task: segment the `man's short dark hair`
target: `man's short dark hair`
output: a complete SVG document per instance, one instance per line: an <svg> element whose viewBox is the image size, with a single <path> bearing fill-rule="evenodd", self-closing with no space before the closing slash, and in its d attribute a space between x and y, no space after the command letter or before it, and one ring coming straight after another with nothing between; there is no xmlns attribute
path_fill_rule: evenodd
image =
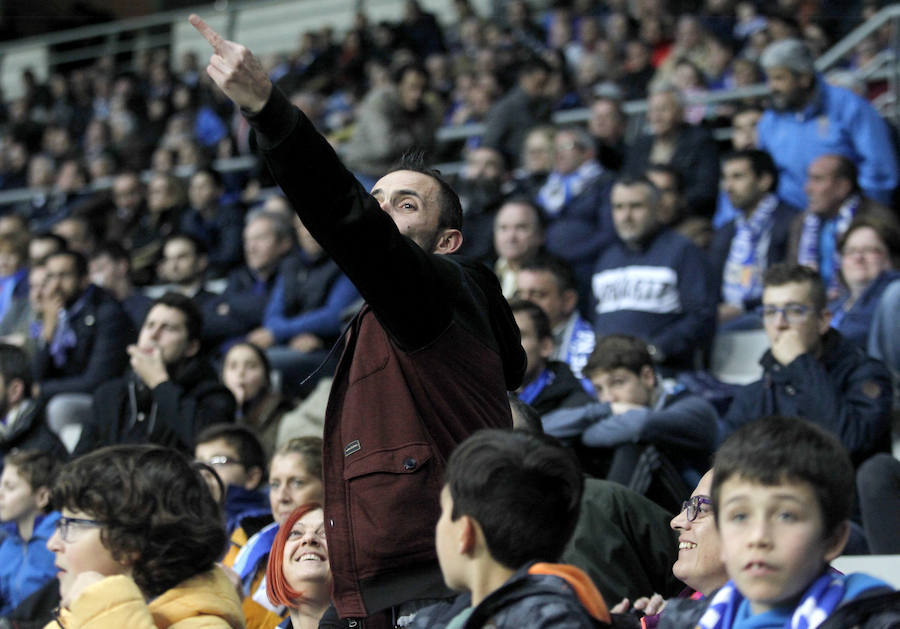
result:
<svg viewBox="0 0 900 629"><path fill-rule="evenodd" d="M182 294L170 291L153 301L148 313L157 305L162 305L179 310L184 314L187 331L189 340L200 340L202 332L203 320L203 315L199 307L192 299Z"/></svg>
<svg viewBox="0 0 900 629"><path fill-rule="evenodd" d="M425 68L422 64L415 61L410 61L402 64L393 70L391 74L393 84L399 84L408 72L413 72L418 74L428 80L429 76Z"/></svg>
<svg viewBox="0 0 900 629"><path fill-rule="evenodd" d="M54 242L55 249L52 253L47 255L44 260L39 261L42 263L53 253L66 250L67 246L66 240L63 237L51 232L44 231L35 234L30 238L29 242L40 241L44 241L46 240Z"/></svg>
<svg viewBox="0 0 900 629"><path fill-rule="evenodd" d="M803 265L787 263L780 263L768 268L763 275L763 289L794 283L806 284L809 288L809 294L815 308L819 311L823 310L827 304L826 290L820 274L813 268Z"/></svg>
<svg viewBox="0 0 900 629"><path fill-rule="evenodd" d="M596 339L595 346L582 371L585 376L590 377L597 372L608 372L622 367L638 376L643 367L648 365L652 367L654 363L645 342L638 338L622 334L613 334Z"/></svg>
<svg viewBox="0 0 900 629"><path fill-rule="evenodd" d="M463 515L471 516L481 526L491 558L508 568L515 569L532 560L557 562L572 534L578 517L583 486L583 477L573 454L550 438L542 438L519 431L488 429L477 432L461 443L451 455L446 469L446 483L453 501L452 519L456 520Z"/></svg>
<svg viewBox="0 0 900 629"><path fill-rule="evenodd" d="M218 440L222 440L237 453L240 463L247 472L255 466L262 472L258 486L265 481L267 464L266 454L258 436L255 432L244 426L232 423L218 423L209 426L198 434L194 441L196 446Z"/></svg>
<svg viewBox="0 0 900 629"><path fill-rule="evenodd" d="M769 153L765 151L757 149L745 149L728 152L721 160L723 165L730 161L739 160L743 159L748 161L755 176L758 178L767 173L772 179L772 183L769 189L771 191L776 189L778 184L778 171L773 159Z"/></svg>
<svg viewBox="0 0 900 629"><path fill-rule="evenodd" d="M644 169L644 175L646 176L650 173L661 173L671 177L674 181L676 190L680 195L684 190L684 180L680 172L672 166L668 164L664 164L657 162L652 162ZM652 181L647 177L648 181Z"/></svg>
<svg viewBox="0 0 900 629"><path fill-rule="evenodd" d="M651 206L658 206L661 194L659 189L650 179L643 175L623 175L614 182L613 187L620 186L629 188L637 186L641 186L647 189Z"/></svg>
<svg viewBox="0 0 900 629"><path fill-rule="evenodd" d="M522 299L515 298L508 303L513 314L522 312L529 316L533 323L538 339L553 338L551 323L547 315L540 306L531 301Z"/></svg>
<svg viewBox="0 0 900 629"><path fill-rule="evenodd" d="M724 441L715 455L712 491L713 509L718 520L721 487L726 481L734 477L768 486L797 481L810 483L822 511L826 537L835 532L840 524L849 518L854 500L855 476L848 452L834 435L804 419L790 417L768 416L742 426Z"/></svg>
<svg viewBox="0 0 900 629"><path fill-rule="evenodd" d="M389 169L388 173L404 170L416 172L430 177L436 181L439 187L438 200L440 211L438 219L438 230L453 229L462 230L463 214L461 203L458 195L444 178L439 171L427 166L422 151L406 153Z"/></svg>
<svg viewBox="0 0 900 629"><path fill-rule="evenodd" d="M189 233L183 232L175 232L165 238L163 245L163 250L166 245L175 240L183 240L189 242L194 247L195 256L199 257L208 255L209 249L206 242Z"/></svg>
<svg viewBox="0 0 900 629"><path fill-rule="evenodd" d="M218 171L206 166L198 167L192 174L191 177L192 180L195 176L202 174L206 174L210 176L216 188L224 188L224 181L222 175Z"/></svg>
<svg viewBox="0 0 900 629"><path fill-rule="evenodd" d="M547 253L540 253L524 262L520 267L520 271L541 271L550 273L554 278L560 293L569 290L577 290L577 279L574 271L569 263L561 258Z"/></svg>
<svg viewBox="0 0 900 629"><path fill-rule="evenodd" d="M130 264L130 256L127 250L120 244L114 241L105 241L98 246L91 255L89 259L94 260L105 256L116 262L126 262Z"/></svg>
<svg viewBox="0 0 900 629"><path fill-rule="evenodd" d="M27 398L31 396L31 391L33 380L32 368L27 353L19 347L5 343L0 343L0 373L7 388L13 380L19 379L23 382L24 388L24 396Z"/></svg>
<svg viewBox="0 0 900 629"><path fill-rule="evenodd" d="M72 260L76 274L79 280L88 276L88 263L86 257L79 252L68 249L62 249L46 256L44 263L48 262L52 258L65 256Z"/></svg>

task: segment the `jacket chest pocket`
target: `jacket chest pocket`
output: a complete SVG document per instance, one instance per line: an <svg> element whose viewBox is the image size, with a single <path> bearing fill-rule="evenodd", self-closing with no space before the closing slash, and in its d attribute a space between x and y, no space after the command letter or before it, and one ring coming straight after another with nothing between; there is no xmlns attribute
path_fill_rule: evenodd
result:
<svg viewBox="0 0 900 629"><path fill-rule="evenodd" d="M360 568L383 565L383 559L413 556L433 552L434 527L439 515L439 495L442 470L433 457L430 446L424 442L412 442L393 448L374 451L356 460L345 463L344 478L346 484L350 524L354 533L355 551Z"/></svg>

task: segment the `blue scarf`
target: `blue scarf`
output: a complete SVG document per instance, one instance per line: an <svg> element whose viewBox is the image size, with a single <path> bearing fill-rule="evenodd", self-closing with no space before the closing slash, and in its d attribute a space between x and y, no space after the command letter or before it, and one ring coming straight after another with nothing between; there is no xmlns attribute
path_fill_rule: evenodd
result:
<svg viewBox="0 0 900 629"><path fill-rule="evenodd" d="M236 557L232 568L238 573L241 578L245 591L249 590L258 565L263 560L267 558L279 528L277 523L273 522L256 533L241 549Z"/></svg>
<svg viewBox="0 0 900 629"><path fill-rule="evenodd" d="M89 285L85 291L71 307L60 311L54 334L49 344L49 352L56 367L60 368L66 363L68 351L77 346L77 337L70 323L79 315L93 290L93 285Z"/></svg>
<svg viewBox="0 0 900 629"><path fill-rule="evenodd" d="M774 223L774 214L778 201L776 196L768 193L758 204L756 209L748 220L742 212L735 219L735 232L724 268L722 291L724 302L737 306L742 307L746 301L759 298L762 294L762 274L767 262L768 249L771 238L771 230Z"/></svg>
<svg viewBox="0 0 900 629"><path fill-rule="evenodd" d="M838 288L838 280L836 270L840 268L840 256L837 250L836 241L844 233L857 212L861 199L859 195L852 195L842 204L835 218L823 220L819 215L806 211L798 248L798 263L818 270L830 292Z"/></svg>
<svg viewBox="0 0 900 629"><path fill-rule="evenodd" d="M571 173L561 174L555 171L550 174L546 182L541 188L536 199L550 216L558 214L567 203L586 189L588 185L603 173L603 168L594 160L590 160Z"/></svg>
<svg viewBox="0 0 900 629"><path fill-rule="evenodd" d="M845 593L845 585L843 575L830 568L813 582L803 595L800 603L795 609L784 629L816 629L838 607ZM732 626L738 609L744 598L730 579L714 596L695 629L727 629Z"/></svg>
<svg viewBox="0 0 900 629"><path fill-rule="evenodd" d="M522 390L518 397L527 404L532 404L544 388L550 384L555 378L554 373L549 369L544 369L536 379L526 386Z"/></svg>

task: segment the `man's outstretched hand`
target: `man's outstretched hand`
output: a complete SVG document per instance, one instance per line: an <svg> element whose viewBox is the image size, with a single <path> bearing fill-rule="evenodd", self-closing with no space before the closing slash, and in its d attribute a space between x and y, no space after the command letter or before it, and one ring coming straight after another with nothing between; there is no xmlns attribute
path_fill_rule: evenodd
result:
<svg viewBox="0 0 900 629"><path fill-rule="evenodd" d="M212 79L233 102L243 109L251 113L257 113L264 107L271 93L272 84L257 58L244 46L225 39L196 14L191 14L189 20L192 26L203 35L214 51L206 71Z"/></svg>

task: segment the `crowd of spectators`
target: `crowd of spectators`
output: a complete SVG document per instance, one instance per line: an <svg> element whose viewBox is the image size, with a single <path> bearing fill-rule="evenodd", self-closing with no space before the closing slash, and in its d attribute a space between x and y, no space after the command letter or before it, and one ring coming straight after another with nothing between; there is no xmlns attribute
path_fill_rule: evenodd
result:
<svg viewBox="0 0 900 629"><path fill-rule="evenodd" d="M301 33L297 48L261 59L271 81L317 127L366 190L410 151L429 163L460 162L451 180L463 206L462 244L458 252L491 268L516 320L527 365L515 398L537 412L544 430L574 450L588 474L623 484L673 513L699 484L720 441L765 414L803 417L836 435L857 470L860 496L850 537L852 549L896 553L900 492L885 482L877 492L871 471L900 476L890 450L900 379L900 235L898 133L872 105L886 87L875 80L843 87L815 70L815 57L879 7L864 1L836 20L827 2L780 1L776 11L753 2L556 2L541 12L524 0L496 3L492 15L479 15L466 0L454 1L455 22L443 24L410 0L400 21L371 23L363 10L345 34L327 28ZM265 558L279 527L305 501L322 502L321 487L306 501L283 489L310 472L302 439L322 436L328 391L350 322L365 296L305 226L260 161L235 169L216 168L217 159L256 155L256 138L243 114L213 83L196 53L173 61L165 50L138 52L124 64L109 57L38 80L30 70L23 75L24 96L0 105L0 192L28 189L27 198L0 206L0 458L22 449L79 457L106 445L152 443L180 450L221 472L236 463L250 474L222 477L234 551L227 561L243 584L248 627L285 617L286 611L264 597ZM745 360L762 365L762 378L739 390L709 372L716 335L754 331L768 344ZM892 32L881 28L859 45L842 70L857 71L891 43ZM766 82L770 94L715 106L695 97ZM438 141L442 127L483 122L463 140ZM629 125L623 103L647 99L644 127ZM554 113L581 110L583 124L553 125ZM229 432L221 423L237 424L250 435ZM264 496L268 460L271 510ZM624 587L616 596L648 594Z"/></svg>

